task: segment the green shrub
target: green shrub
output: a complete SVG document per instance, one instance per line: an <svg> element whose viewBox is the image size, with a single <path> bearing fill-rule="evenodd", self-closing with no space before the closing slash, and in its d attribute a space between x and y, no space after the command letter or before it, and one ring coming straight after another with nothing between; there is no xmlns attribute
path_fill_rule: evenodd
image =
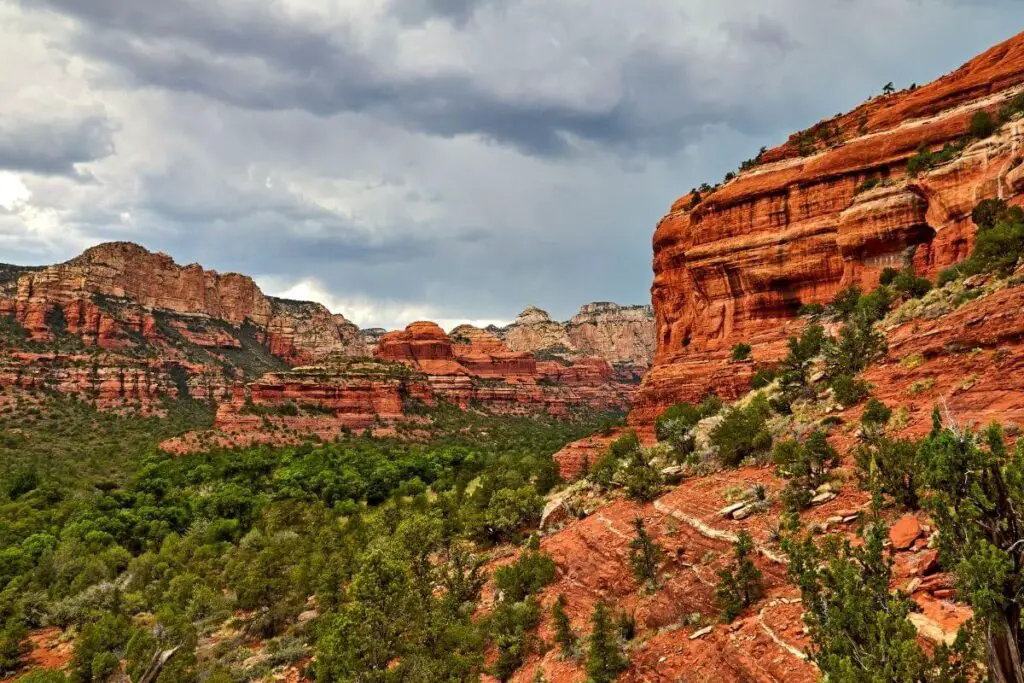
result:
<svg viewBox="0 0 1024 683"><path fill-rule="evenodd" d="M745 610L760 598L763 592L763 582L761 573L754 563L752 557L755 551L753 540L748 531L744 530L739 532L734 548L735 556L732 566L719 570L719 581L716 588L716 599L722 611L722 620L730 623Z"/></svg>
<svg viewBox="0 0 1024 683"><path fill-rule="evenodd" d="M770 410L766 400L758 395L748 406L731 408L726 411L721 421L710 433L711 443L716 447L718 460L724 467L735 467L748 458L766 454L770 448L772 439L766 423Z"/></svg>
<svg viewBox="0 0 1024 683"><path fill-rule="evenodd" d="M882 402L875 398L870 398L866 405L860 421L865 425L870 425L876 427L884 427L889 421L892 416L892 410Z"/></svg>
<svg viewBox="0 0 1024 683"><path fill-rule="evenodd" d="M808 304L802 304L798 309L797 314L800 316L805 316L812 317L821 315L825 310L825 306L819 303L810 303Z"/></svg>
<svg viewBox="0 0 1024 683"><path fill-rule="evenodd" d="M717 414L721 410L722 401L714 396L710 396L696 406L684 403L672 406L656 419L655 428L658 441L667 442L672 446L677 462L683 462L692 455L695 445L692 429L702 420Z"/></svg>
<svg viewBox="0 0 1024 683"><path fill-rule="evenodd" d="M532 634L540 622L541 610L535 599L531 598L521 602L500 601L491 616L488 625L491 637L499 654L492 667L492 674L501 681L506 681L520 668L533 649L534 641Z"/></svg>
<svg viewBox="0 0 1024 683"><path fill-rule="evenodd" d="M642 518L636 517L632 522L636 534L630 543L630 565L636 582L652 591L656 590L658 586L658 570L665 557L665 553L662 547L650 537L645 528Z"/></svg>
<svg viewBox="0 0 1024 683"><path fill-rule="evenodd" d="M586 668L589 683L611 683L619 678L619 674L628 666L628 660L624 657L620 640L614 629L607 605L603 602L599 601L596 605L591 618L592 628L590 636Z"/></svg>
<svg viewBox="0 0 1024 683"><path fill-rule="evenodd" d="M755 390L769 386L779 375L779 369L772 367L765 367L757 370L751 379L751 388Z"/></svg>
<svg viewBox="0 0 1024 683"><path fill-rule="evenodd" d="M650 501L657 497L663 484L663 478L659 470L651 464L642 450L636 450L631 453L623 470L621 478L628 497L633 500L644 502Z"/></svg>
<svg viewBox="0 0 1024 683"><path fill-rule="evenodd" d="M824 349L826 375L834 380L844 376L851 377L865 369L869 363L887 350L884 335L874 329L874 320L865 314L857 313L841 330L838 338L829 340Z"/></svg>
<svg viewBox="0 0 1024 683"><path fill-rule="evenodd" d="M845 320L855 311L862 295L862 290L856 285L851 285L838 292L828 306L830 310L838 319Z"/></svg>
<svg viewBox="0 0 1024 683"><path fill-rule="evenodd" d="M700 421L716 414L721 410L723 403L717 396L709 396L699 404L695 405L687 403L676 404L665 410L655 421L655 429L657 437L660 441L668 440L672 435L681 429L686 430L691 429Z"/></svg>
<svg viewBox="0 0 1024 683"><path fill-rule="evenodd" d="M869 191L880 185L882 179L878 176L871 176L858 185L855 190L855 195L858 194Z"/></svg>
<svg viewBox="0 0 1024 683"><path fill-rule="evenodd" d="M640 443L639 438L635 430L630 429L610 444L609 449L611 453L615 458L620 459L635 451L640 449Z"/></svg>
<svg viewBox="0 0 1024 683"><path fill-rule="evenodd" d="M508 538L527 527L532 526L539 522L541 512L543 508L543 500L537 493L534 486L524 486L517 489L506 488L498 490L490 500L485 515L485 519L492 535L498 538Z"/></svg>
<svg viewBox="0 0 1024 683"><path fill-rule="evenodd" d="M972 117L970 123L970 133L974 138L981 139L985 139L994 134L997 129L997 123L991 114L988 111L982 110L975 113Z"/></svg>
<svg viewBox="0 0 1024 683"><path fill-rule="evenodd" d="M1009 121L1015 115L1024 112L1024 93L1020 93L1009 100L1004 106L1000 108L998 119L999 123L1003 124Z"/></svg>
<svg viewBox="0 0 1024 683"><path fill-rule="evenodd" d="M552 606L552 620L555 633L555 641L559 646L564 658L576 658L578 654L578 638L571 626L570 620L566 611L567 600L564 594L560 594Z"/></svg>
<svg viewBox="0 0 1024 683"><path fill-rule="evenodd" d="M933 152L923 145L918 149L917 153L908 160L907 172L910 177L915 177L921 173L931 169L940 164L951 161L960 155L966 145L963 141L953 143L946 143L939 152Z"/></svg>
<svg viewBox="0 0 1024 683"><path fill-rule="evenodd" d="M939 273L937 280L937 287L941 288L949 283L957 280L961 275L959 266L955 265L944 269Z"/></svg>
<svg viewBox="0 0 1024 683"><path fill-rule="evenodd" d="M891 290L886 287L879 287L871 292L861 296L855 308L855 314L872 322L880 320L884 318L892 304L893 298Z"/></svg>
<svg viewBox="0 0 1024 683"><path fill-rule="evenodd" d="M855 452L855 458L862 482L868 487L889 495L900 505L909 510L915 510L920 506L919 489L921 479L920 462L917 457L917 442L903 439L895 440L882 436L872 438L871 443L860 446Z"/></svg>
<svg viewBox="0 0 1024 683"><path fill-rule="evenodd" d="M876 522L869 527L862 543L855 546L845 537L830 536L819 547L810 535L785 541L784 546L789 556L789 572L792 582L800 587L805 610L805 618L813 645L814 660L826 680L853 683L870 683L874 681L945 681L960 683L976 679L975 675L967 675L974 667L975 656L964 647L954 657L946 646L934 647L934 658L920 645L920 636L908 617L917 608L907 594L890 589L892 578L891 561L883 549L887 534L883 525Z"/></svg>
<svg viewBox="0 0 1024 683"><path fill-rule="evenodd" d="M736 361L744 361L750 359L752 351L752 347L746 343L740 342L733 346L731 353L731 360Z"/></svg>
<svg viewBox="0 0 1024 683"><path fill-rule="evenodd" d="M792 440L783 441L777 444L773 452L773 460L776 466L776 474L788 480L787 491L784 497L787 509L798 510L807 506L810 502L813 492L828 480L830 470L839 465L839 454L828 442L825 432L816 430L803 442Z"/></svg>
<svg viewBox="0 0 1024 683"><path fill-rule="evenodd" d="M892 288L896 291L908 295L912 298L920 298L929 292L932 287L930 281L925 278L919 277L914 273L912 269L908 268L899 272L896 277L892 280Z"/></svg>
<svg viewBox="0 0 1024 683"><path fill-rule="evenodd" d="M516 561L511 564L498 568L495 573L495 585L503 595L503 599L519 602L536 593L554 581L556 574L556 565L549 555L529 550L522 553Z"/></svg>
<svg viewBox="0 0 1024 683"><path fill-rule="evenodd" d="M866 382L857 379L850 375L841 375L830 380L830 385L833 390L836 401L843 406L848 407L856 405L867 396L869 392L869 388Z"/></svg>
<svg viewBox="0 0 1024 683"><path fill-rule="evenodd" d="M892 267L887 266L880 272L879 283L882 286L889 286L896 278L899 275L900 271Z"/></svg>

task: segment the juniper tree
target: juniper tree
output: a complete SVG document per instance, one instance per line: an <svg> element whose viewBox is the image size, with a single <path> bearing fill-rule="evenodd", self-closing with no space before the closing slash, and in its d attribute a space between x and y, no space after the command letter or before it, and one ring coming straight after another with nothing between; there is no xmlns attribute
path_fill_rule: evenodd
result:
<svg viewBox="0 0 1024 683"><path fill-rule="evenodd" d="M937 408L933 416L933 430L919 447L923 483L930 489L923 503L937 527L942 563L956 574L958 597L969 603L984 628L988 669L992 681L1018 683L1024 681L1024 580L1024 443L1019 441L1014 455L1008 454L999 425L992 424L980 437L951 425L944 428Z"/></svg>
<svg viewBox="0 0 1024 683"><path fill-rule="evenodd" d="M632 522L636 534L630 543L630 564L637 583L652 591L656 590L658 586L658 569L665 556L663 548L653 540L646 530L642 518L636 517Z"/></svg>
<svg viewBox="0 0 1024 683"><path fill-rule="evenodd" d="M559 646L564 657L573 658L577 656L577 637L573 630L566 610L567 600L564 594L560 594L552 606L552 620L555 632L555 641Z"/></svg>
<svg viewBox="0 0 1024 683"><path fill-rule="evenodd" d="M847 539L829 537L819 545L810 535L786 539L783 545L790 558L789 578L800 587L806 622L812 641L811 656L827 680L846 683L878 683L884 681L904 681L914 683L965 683L973 661L967 630L955 652L943 646L936 648L932 656L918 644L916 627L907 618L915 606L909 596L901 592L890 592L892 562L883 554L887 531L884 525L876 521L867 528L861 545L855 546Z"/></svg>
<svg viewBox="0 0 1024 683"><path fill-rule="evenodd" d="M724 621L731 622L745 609L754 603L761 595L763 591L762 573L755 565L751 556L754 551L753 539L746 530L740 532L734 546L735 558L733 565L719 571L719 581L716 591L717 600L723 612L722 617Z"/></svg>
<svg viewBox="0 0 1024 683"><path fill-rule="evenodd" d="M592 629L590 637L586 667L588 678L588 683L610 683L616 680L621 672L627 667L627 661L622 652L620 642L612 622L607 605L603 602L598 602L591 617Z"/></svg>

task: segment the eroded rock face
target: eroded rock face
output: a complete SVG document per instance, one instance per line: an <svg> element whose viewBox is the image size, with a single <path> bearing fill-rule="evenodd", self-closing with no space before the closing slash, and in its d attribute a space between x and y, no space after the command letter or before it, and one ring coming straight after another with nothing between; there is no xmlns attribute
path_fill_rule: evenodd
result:
<svg viewBox="0 0 1024 683"><path fill-rule="evenodd" d="M184 387L196 384L190 395L216 399L226 396L231 384L244 376L256 377L267 371L312 362L337 352L368 356L371 348L356 326L318 304L266 297L249 277L204 270L198 265L179 266L168 255L152 253L135 244L120 242L100 245L63 264L37 268L3 267L0 271L0 322L5 326L0 361L7 369L0 383L24 387L51 387L96 398L101 407L135 404L145 410L158 410L160 397L182 396ZM40 358L27 368L29 357L17 350ZM177 368L171 381L168 368Z"/></svg>
<svg viewBox="0 0 1024 683"><path fill-rule="evenodd" d="M746 390L750 366L728 363L729 349L738 342L751 343L756 361L774 360L784 353L784 342L801 304L826 303L848 283L873 288L883 267L910 262L919 274L934 277L938 271L968 256L975 232L969 214L980 199L998 196L1020 203L1021 175L1017 161L1024 143L1024 123L1015 119L989 139L970 144L958 158L912 178L906 174L907 161L922 145L934 149L963 138L976 111L997 109L1006 99L1020 92L1024 77L1024 33L991 50L946 77L914 91L874 99L849 114L827 122L841 131L828 148L817 142L810 156L799 156L797 138L763 155L763 163L704 197L686 196L677 201L655 231L652 297L656 320L656 355L637 399L632 421L646 424L671 403L697 400L710 389L729 399ZM865 191L867 180L873 179L877 187Z"/></svg>
<svg viewBox="0 0 1024 683"><path fill-rule="evenodd" d="M458 327L449 335L434 323L419 322L409 325L405 330L388 333L381 340L374 354L378 359L398 362L426 375L435 393L441 398L464 407L477 402L500 411L542 410L557 415L566 414L574 406L587 406L600 410L621 410L629 406L633 387L619 379L611 365L602 358L584 358L572 364L565 361L539 361L532 354L510 350L503 341L490 331L466 325Z"/></svg>
<svg viewBox="0 0 1024 683"><path fill-rule="evenodd" d="M320 304L266 297L250 277L234 273L222 274L194 265L180 266L165 254L153 253L134 243L118 242L95 246L67 263L9 273L0 280L0 315L13 316L34 341L54 340L53 317L59 308L67 323L67 333L80 337L85 344L115 350L160 340L162 336L151 319L154 311L176 319L176 329L207 325L212 321L225 324L236 339L244 330L282 361L295 365L319 359L354 342L358 334L344 318L338 320Z"/></svg>
<svg viewBox="0 0 1024 683"><path fill-rule="evenodd" d="M624 306L607 302L585 304L572 319L566 322L554 322L546 312L534 306L527 307L509 327L491 329L513 350L572 360L588 357L598 357L608 360L626 376L631 373L638 379L650 365L655 349L653 309L649 306Z"/></svg>

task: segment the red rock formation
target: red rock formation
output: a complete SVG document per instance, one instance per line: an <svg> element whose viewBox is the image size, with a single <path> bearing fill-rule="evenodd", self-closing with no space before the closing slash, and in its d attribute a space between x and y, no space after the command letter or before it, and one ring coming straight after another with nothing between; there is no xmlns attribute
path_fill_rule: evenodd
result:
<svg viewBox="0 0 1024 683"><path fill-rule="evenodd" d="M513 324L504 328L491 328L512 350L572 360L590 357L603 358L619 369L621 376L639 378L650 366L655 347L653 311L650 306L626 306L605 302L597 302L582 306L579 312L568 322L553 322L548 313L534 306L526 307Z"/></svg>
<svg viewBox="0 0 1024 683"><path fill-rule="evenodd" d="M13 316L33 340L50 341L54 338L50 317L59 307L67 322L67 333L79 337L85 344L114 350L139 345L138 334L147 342L166 342L151 318L150 311L158 311L176 320L173 327L194 343L213 348L241 347L242 328L250 325L253 336L279 358L292 365L311 362L345 347L355 336L344 318L336 319L320 304L283 300L265 296L249 277L233 273L223 274L203 269L197 265L179 266L166 254L152 253L135 244L121 242L98 245L67 263L6 274L0 285L0 316ZM226 323L226 329L213 330L213 337L205 336L211 322ZM197 326L207 328L204 333L194 334ZM236 337L236 343L229 342L224 335Z"/></svg>
<svg viewBox="0 0 1024 683"><path fill-rule="evenodd" d="M963 138L976 111L996 108L1024 84L1024 38L1024 33L989 51L948 76L916 90L874 99L851 113L828 123L841 133L810 156L800 157L798 138L762 156L763 163L694 203L690 194L677 201L655 231L653 301L657 325L657 349L652 371L645 377L632 418L637 423L649 422L669 404L696 399L710 389L730 399L744 389L750 365L728 364L728 350L738 342L752 343L756 359L767 360L782 354L785 331L801 304L826 302L850 282L873 287L882 268L911 258L917 272L930 276L968 255L974 234L969 212L980 199L1000 195L1017 201L1023 174L1014 166L1024 140L1024 123L1016 119L990 139L970 144L960 157L912 179L905 174L906 162L922 145L933 148ZM859 193L860 186L870 177L884 180L877 189Z"/></svg>
<svg viewBox="0 0 1024 683"><path fill-rule="evenodd" d="M455 341L434 323L417 322L400 331L389 333L382 338L375 354L378 359L400 362L426 374L435 393L441 398L465 407L476 402L501 411L519 412L540 409L558 415L567 413L570 407L583 405L602 410L622 409L628 406L632 388L617 379L611 365L603 359L585 359L574 365L566 366L558 362L538 362L531 354L510 351L501 340L489 332L465 325L453 331Z"/></svg>

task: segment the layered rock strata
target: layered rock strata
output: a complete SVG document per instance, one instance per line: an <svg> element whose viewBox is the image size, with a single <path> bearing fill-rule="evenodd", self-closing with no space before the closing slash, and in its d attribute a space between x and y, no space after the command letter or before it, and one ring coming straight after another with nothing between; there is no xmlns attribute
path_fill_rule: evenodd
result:
<svg viewBox="0 0 1024 683"><path fill-rule="evenodd" d="M526 307L513 324L503 328L488 329L503 340L511 350L532 353L542 358L572 360L589 357L598 357L608 360L626 378L639 379L651 364L655 347L655 331L653 309L649 306L624 306L607 302L585 304L574 317L566 322L553 322L548 313L534 306Z"/></svg>
<svg viewBox="0 0 1024 683"><path fill-rule="evenodd" d="M1024 33L974 59L959 70L925 87L873 99L849 114L821 124L832 131L826 142L809 143L807 134L796 136L784 145L762 155L761 163L707 195L684 195L661 221L654 235L654 280L651 292L656 321L656 351L651 372L645 377L632 420L646 424L671 403L695 400L710 390L732 399L745 385L750 365L729 364L729 349L739 341L753 344L755 361L772 361L784 352L784 336L802 304L827 303L841 287L851 284L873 287L883 267L910 264L919 274L931 277L969 254L973 241L972 209L981 199L998 196L1020 204L1024 177L1021 164L1024 124L1018 116L988 139L967 143L961 154L913 177L907 173L907 160L922 150L962 142L977 111L997 111L1008 99L1020 93L1024 82Z"/></svg>

